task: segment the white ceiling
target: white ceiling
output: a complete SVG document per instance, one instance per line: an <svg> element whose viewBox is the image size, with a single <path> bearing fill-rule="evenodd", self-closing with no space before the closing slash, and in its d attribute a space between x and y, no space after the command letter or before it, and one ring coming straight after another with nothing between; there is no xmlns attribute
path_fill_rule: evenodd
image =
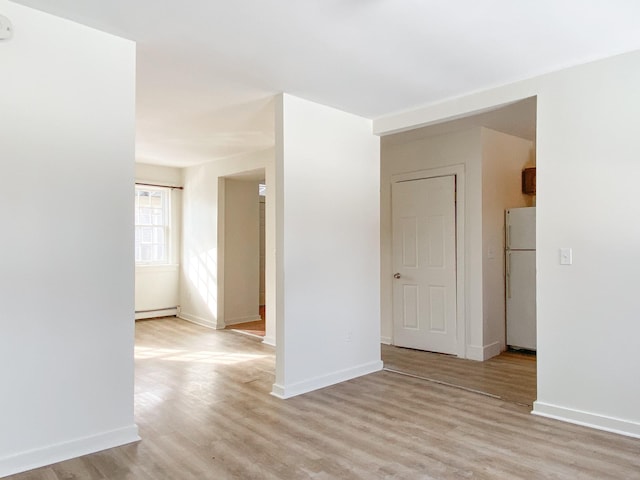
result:
<svg viewBox="0 0 640 480"><path fill-rule="evenodd" d="M536 142L537 98L533 97L499 107L489 111L435 124L417 128L402 132L388 135L382 138L382 145L390 145L409 142L425 138L481 126L486 127L504 133Z"/></svg>
<svg viewBox="0 0 640 480"><path fill-rule="evenodd" d="M369 118L374 118L623 52L640 49L640 0L204 0L17 0L21 3L138 41L138 162L183 166L271 147L274 140L272 95L282 91Z"/></svg>

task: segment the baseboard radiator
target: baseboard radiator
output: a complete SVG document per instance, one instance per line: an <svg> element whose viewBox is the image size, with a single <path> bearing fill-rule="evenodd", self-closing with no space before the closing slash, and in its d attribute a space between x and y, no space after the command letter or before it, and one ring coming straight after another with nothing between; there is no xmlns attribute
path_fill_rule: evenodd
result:
<svg viewBox="0 0 640 480"><path fill-rule="evenodd" d="M179 310L179 306L175 306L171 307L161 308L156 309L142 310L135 310L135 318L136 320L167 316L174 316L178 314Z"/></svg>

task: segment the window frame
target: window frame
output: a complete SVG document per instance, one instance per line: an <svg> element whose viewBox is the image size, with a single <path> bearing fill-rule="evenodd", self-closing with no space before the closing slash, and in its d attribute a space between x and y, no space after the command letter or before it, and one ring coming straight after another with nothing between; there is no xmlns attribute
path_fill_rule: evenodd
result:
<svg viewBox="0 0 640 480"><path fill-rule="evenodd" d="M172 222L171 207L172 202L171 195L171 187L152 186L141 184L136 184L134 192L134 261L136 266L165 266L171 264L172 254L172 237L171 220ZM147 223L140 223L141 211L138 198L140 191L152 193L160 193L161 199L162 221L160 224L154 224L152 219ZM149 227L156 228L161 227L163 231L164 243L160 243L152 241L143 243L138 241L136 233L139 227ZM163 245L164 254L162 259L155 259L147 261L142 260L138 260L138 246L144 244L154 246Z"/></svg>

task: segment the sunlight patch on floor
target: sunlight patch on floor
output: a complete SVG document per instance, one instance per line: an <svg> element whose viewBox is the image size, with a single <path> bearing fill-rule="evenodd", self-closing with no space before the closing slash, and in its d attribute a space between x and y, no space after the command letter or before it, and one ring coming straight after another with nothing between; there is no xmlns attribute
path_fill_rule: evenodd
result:
<svg viewBox="0 0 640 480"><path fill-rule="evenodd" d="M193 362L226 365L230 365L269 357L271 355L254 354L238 352L195 351L172 349L135 346L135 358L140 360L153 358L161 360L187 362Z"/></svg>

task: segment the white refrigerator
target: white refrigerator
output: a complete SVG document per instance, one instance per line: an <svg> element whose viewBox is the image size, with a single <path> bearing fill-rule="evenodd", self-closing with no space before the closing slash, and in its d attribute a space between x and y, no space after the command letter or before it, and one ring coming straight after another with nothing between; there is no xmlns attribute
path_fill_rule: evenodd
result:
<svg viewBox="0 0 640 480"><path fill-rule="evenodd" d="M508 346L519 349L536 350L536 207L516 208L506 210L505 219L505 285L506 307L506 342Z"/></svg>

